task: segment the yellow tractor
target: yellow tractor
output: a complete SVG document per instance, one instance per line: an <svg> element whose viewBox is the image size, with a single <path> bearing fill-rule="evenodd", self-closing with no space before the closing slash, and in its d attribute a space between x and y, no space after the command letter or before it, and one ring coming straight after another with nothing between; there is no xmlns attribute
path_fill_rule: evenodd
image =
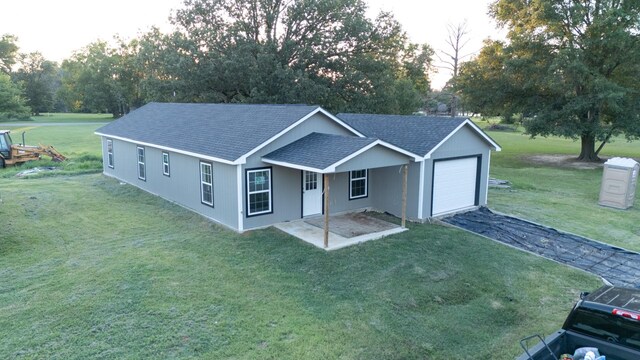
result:
<svg viewBox="0 0 640 360"><path fill-rule="evenodd" d="M60 162L66 160L66 157L61 154L52 146L45 146L41 145L35 146L28 146L24 144L24 131L22 134L23 143L18 145L14 144L9 134L10 130L0 130L0 168L2 168L16 164L20 164L28 161L39 160L41 155L46 155L51 157L53 161Z"/></svg>

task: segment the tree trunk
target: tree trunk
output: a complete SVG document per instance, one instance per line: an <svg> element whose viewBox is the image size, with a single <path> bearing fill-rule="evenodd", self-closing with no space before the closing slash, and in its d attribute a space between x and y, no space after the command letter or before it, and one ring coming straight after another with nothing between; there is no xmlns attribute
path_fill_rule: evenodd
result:
<svg viewBox="0 0 640 360"><path fill-rule="evenodd" d="M584 133L581 137L581 152L577 160L591 162L597 162L601 161L597 155L595 149L595 137L590 134L586 135Z"/></svg>

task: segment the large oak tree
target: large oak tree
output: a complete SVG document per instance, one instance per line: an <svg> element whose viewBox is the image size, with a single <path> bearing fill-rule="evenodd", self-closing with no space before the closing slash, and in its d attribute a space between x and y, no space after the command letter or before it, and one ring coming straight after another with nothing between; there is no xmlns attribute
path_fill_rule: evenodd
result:
<svg viewBox="0 0 640 360"><path fill-rule="evenodd" d="M172 19L178 30L170 35L155 30L143 35L137 44L139 51L137 60L142 77L141 90L145 99L163 101L239 102L276 103L307 103L320 104L331 110L405 113L414 111L421 106L422 97L429 89L428 71L433 53L429 47L411 44L398 22L389 13L381 13L374 21L365 16L366 6L362 0L186 0L184 8L177 11Z"/></svg>
<svg viewBox="0 0 640 360"><path fill-rule="evenodd" d="M489 43L479 58L463 67L459 83L467 101L476 105L485 104L490 112L523 113L527 119L524 124L528 133L533 136L555 135L581 140L580 160L597 161L602 146L613 136L625 134L628 139L637 139L640 135L640 87L637 80L640 76L640 2L633 0L496 0L490 11L499 24L508 28L508 42L504 44L493 42ZM498 55L493 59L488 58L491 53ZM597 140L602 144L596 149ZM500 110L498 104L504 105Z"/></svg>

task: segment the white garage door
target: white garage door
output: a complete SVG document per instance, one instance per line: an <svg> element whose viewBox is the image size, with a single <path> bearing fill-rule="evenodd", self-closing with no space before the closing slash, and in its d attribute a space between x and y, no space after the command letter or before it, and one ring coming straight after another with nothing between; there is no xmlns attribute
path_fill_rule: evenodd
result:
<svg viewBox="0 0 640 360"><path fill-rule="evenodd" d="M434 166L433 196L432 203L432 216L437 216L475 206L476 202L478 159L476 156L470 158L466 158L451 160L435 161Z"/></svg>

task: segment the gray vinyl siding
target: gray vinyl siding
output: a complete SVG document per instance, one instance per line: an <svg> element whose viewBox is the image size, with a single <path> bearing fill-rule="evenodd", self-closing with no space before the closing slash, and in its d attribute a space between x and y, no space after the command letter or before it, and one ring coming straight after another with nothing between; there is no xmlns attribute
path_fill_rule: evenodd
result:
<svg viewBox="0 0 640 360"><path fill-rule="evenodd" d="M319 113L314 115L274 141L247 158L247 163L243 165L242 174L242 198L244 221L244 228L249 229L267 226L280 222L302 218L302 185L301 171L284 167L268 164L261 161L262 156L314 132L341 135L355 135L324 115ZM247 217L246 169L272 167L272 213ZM345 192L349 190L345 185ZM348 200L348 191L345 195Z"/></svg>
<svg viewBox="0 0 640 360"><path fill-rule="evenodd" d="M368 180L368 195L369 196L350 200L349 197L349 172L344 172L329 174L330 196L330 214L354 210L369 208L373 208L373 200L376 194L373 194L371 190L373 185L372 174L377 169L369 169Z"/></svg>
<svg viewBox="0 0 640 360"><path fill-rule="evenodd" d="M434 152L430 159L425 160L424 192L423 215L426 218L431 216L431 212L433 176L434 160L472 156L481 156L480 180L479 193L479 207L487 204L486 190L488 185L487 182L487 176L489 169L489 161L491 149L489 144L476 133L467 126L460 129Z"/></svg>
<svg viewBox="0 0 640 360"><path fill-rule="evenodd" d="M373 198L373 208L380 211L387 212L399 217L402 215L402 187L403 179L402 166L391 166L372 170L371 173L373 186L370 190L370 194ZM407 186L407 218L411 220L419 220L418 215L419 184L420 172L420 163L411 162L408 169Z"/></svg>
<svg viewBox="0 0 640 360"><path fill-rule="evenodd" d="M200 172L200 159L178 153L170 152L170 176L164 176L163 171L162 152L168 152L149 146L145 146L146 182L137 178L137 161L136 144L113 139L114 168L110 168L105 164L103 168L105 174L131 184L151 193L181 205L227 226L237 230L238 224L237 217L238 211L237 207L236 166L207 161L203 161L212 164L213 180L214 207L201 203ZM103 137L103 149L106 158L106 141Z"/></svg>
<svg viewBox="0 0 640 360"><path fill-rule="evenodd" d="M270 153L301 138L314 132L329 134L352 136L357 136L324 115L317 113L312 116L271 143L258 151L249 157L245 166L248 168L266 166L261 160L262 156ZM322 156L322 154L317 155Z"/></svg>
<svg viewBox="0 0 640 360"><path fill-rule="evenodd" d="M411 159L407 156L403 155L384 147L378 145L374 147L350 160L340 165L336 168L336 172L342 172L352 170L356 170L390 166L394 166L400 163L408 163Z"/></svg>
<svg viewBox="0 0 640 360"><path fill-rule="evenodd" d="M302 218L302 171L265 163L261 161L262 156L314 132L340 135L355 136L349 131L322 114L316 114L247 158L247 163L239 166L206 161L212 165L214 207L201 203L200 172L200 158L167 151L170 156L170 176L163 175L162 150L151 146L145 146L146 181L138 179L137 144L113 139L114 168L108 167L107 150L107 137L102 137L103 168L104 174L111 176L181 205L238 231L238 217L242 216L243 230L268 226L280 222ZM424 161L424 186L422 219L418 218L419 196L420 162L413 162L407 157L379 145L339 166L336 174L329 174L330 196L330 213L335 213L370 208L391 213L399 217L402 213L402 172L400 163L409 163L407 194L407 218L414 220L423 220L431 216L432 173L434 160L472 156L481 156L479 196L479 205L486 205L487 176L489 169L490 145L474 131L465 125L433 153L431 158ZM272 213L247 216L246 169L271 168L271 191ZM368 169L368 197L349 200L349 170ZM240 193L241 209L238 209L238 168L241 174Z"/></svg>
<svg viewBox="0 0 640 360"><path fill-rule="evenodd" d="M244 224L245 230L267 226L280 222L301 218L301 175L299 170L264 164L265 165L243 169L242 174L243 187L242 185ZM272 213L252 216L246 216L247 212L246 170L268 167L272 169L271 173L272 203Z"/></svg>

